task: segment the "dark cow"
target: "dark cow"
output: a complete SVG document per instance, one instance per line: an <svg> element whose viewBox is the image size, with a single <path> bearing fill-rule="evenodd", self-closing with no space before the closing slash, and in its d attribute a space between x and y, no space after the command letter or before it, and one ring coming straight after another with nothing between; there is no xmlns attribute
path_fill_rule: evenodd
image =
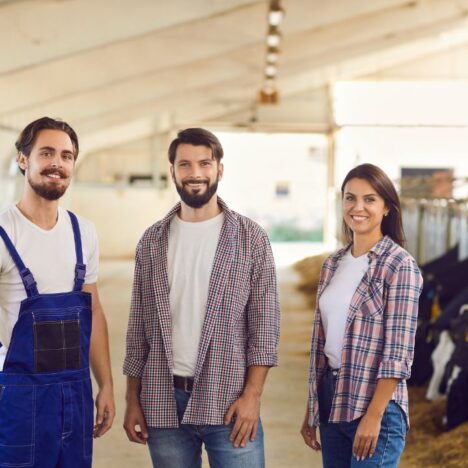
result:
<svg viewBox="0 0 468 468"><path fill-rule="evenodd" d="M433 373L433 367L431 361L431 356L438 342L438 338L441 327L434 324L438 317L438 310L448 307L449 311L458 310L460 305L459 299L451 308L450 303L457 297L460 292L467 288L468 268L468 258L460 262L454 263L455 254L459 248L454 248L445 255L422 267L424 278L424 284L419 306L418 326L416 334L414 358L411 378L407 381L411 385L425 385ZM440 320L444 323L444 319Z"/></svg>
<svg viewBox="0 0 468 468"><path fill-rule="evenodd" d="M468 304L468 283L462 290L457 293L449 303L445 306L441 312L440 316L436 319L435 326L440 330L447 330L451 328L451 322L459 316L461 309L463 305ZM465 281L468 282L468 277Z"/></svg>
<svg viewBox="0 0 468 468"><path fill-rule="evenodd" d="M453 369L452 375L456 372L456 376L453 381L449 385L449 389L447 397L446 416L446 428L449 430L468 420L468 304L462 307L462 313L453 322L451 330L451 336L455 344L455 349L451 358Z"/></svg>

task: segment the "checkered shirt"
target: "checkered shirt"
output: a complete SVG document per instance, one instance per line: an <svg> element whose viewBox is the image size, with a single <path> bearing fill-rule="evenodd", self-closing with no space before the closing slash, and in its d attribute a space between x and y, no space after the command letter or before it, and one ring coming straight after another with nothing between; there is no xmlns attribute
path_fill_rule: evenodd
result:
<svg viewBox="0 0 468 468"><path fill-rule="evenodd" d="M246 373L249 366L276 366L279 334L279 308L274 260L268 238L265 232L253 221L230 210L219 197L218 202L225 214L211 274L205 316L200 342L192 392L182 423L202 425L223 425L223 418L230 405L239 397L244 388ZM147 229L137 246L133 289L128 329L124 375L141 378L142 386L140 398L147 424L152 427L178 427L178 422L172 377L173 373L172 332L167 265L168 238L171 218L180 210L180 202L164 218Z"/></svg>
<svg viewBox="0 0 468 468"><path fill-rule="evenodd" d="M399 382L392 398L404 411L408 419L408 395L405 379L409 378L413 358L419 296L422 288L422 279L418 266L410 254L387 236L386 236L368 252L369 267L353 295L348 313L341 358L342 362L339 372L329 422L347 422L357 419L365 413L373 396L378 378L397 378ZM323 263L317 294L315 318L313 326L309 386L309 426L319 426L317 386L327 366L327 361L324 351L325 337L319 306L319 298L331 280L342 258L350 246L332 255Z"/></svg>

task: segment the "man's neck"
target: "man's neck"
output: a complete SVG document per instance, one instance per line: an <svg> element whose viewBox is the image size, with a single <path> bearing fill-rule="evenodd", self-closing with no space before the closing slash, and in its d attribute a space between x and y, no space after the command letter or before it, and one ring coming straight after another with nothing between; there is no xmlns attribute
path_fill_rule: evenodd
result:
<svg viewBox="0 0 468 468"><path fill-rule="evenodd" d="M50 201L38 196L35 194L30 194L24 193L22 197L16 206L27 219L42 229L46 230L50 230L56 225L58 217L58 200Z"/></svg>
<svg viewBox="0 0 468 468"><path fill-rule="evenodd" d="M182 221L191 222L200 222L205 221L214 217L221 213L222 210L218 204L218 200L217 195L213 195L213 196L208 203L199 208L193 208L187 205L182 201L181 204L181 209L179 213L179 216Z"/></svg>

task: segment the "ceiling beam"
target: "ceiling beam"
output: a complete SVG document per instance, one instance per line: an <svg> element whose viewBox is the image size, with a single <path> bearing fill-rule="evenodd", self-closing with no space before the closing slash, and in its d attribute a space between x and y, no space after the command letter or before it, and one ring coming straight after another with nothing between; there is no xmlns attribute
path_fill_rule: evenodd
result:
<svg viewBox="0 0 468 468"><path fill-rule="evenodd" d="M229 90L236 90L239 79L251 82L249 103L253 98L262 74L260 65L263 53L263 44L256 44L208 59L196 60L159 71L147 72L123 80L103 81L100 85L58 97L54 96L37 103L31 102L26 92L9 92L2 100L3 111L0 115L0 121L8 125L12 122L28 122L40 115L62 116L69 120L82 119L101 113L113 112L127 106L137 106L143 102L155 100L173 94L196 92L198 88L223 83L228 91L225 98L229 100ZM384 48L411 38L433 34L435 26L440 31L451 27L464 16L449 2L444 2L443 6L436 0L425 0L416 7L405 5L358 17L353 20L337 23L327 28L311 30L287 36L284 41L281 80L301 72L303 68L318 68L347 57L372 53L380 47ZM22 99L28 102L21 107L17 103ZM27 81L34 90L35 79ZM443 25L429 23L441 20ZM14 109L8 111L9 100ZM76 75L80 77L79 70Z"/></svg>
<svg viewBox="0 0 468 468"><path fill-rule="evenodd" d="M168 2L159 2L152 0L118 0L100 0L96 3L85 0L63 1L23 1L0 2L2 11L0 17L0 56L9 58L0 62L0 74L10 73L35 66L51 64L50 62L111 45L118 46L119 43L175 27L184 27L194 21L221 16L252 5L265 5L267 0L225 0L218 2L203 0L172 0Z"/></svg>
<svg viewBox="0 0 468 468"><path fill-rule="evenodd" d="M251 37L247 45L231 48L233 44L227 46L228 52L223 52L223 47L216 49L217 53L204 58L193 56L187 64L187 49L180 57L174 49L166 50L168 60L180 59L180 63L160 69L132 70L132 74L117 77L112 73L95 65L88 69L96 75L86 84L88 70L79 70L72 59L68 65L73 72L68 74L61 84L67 86L69 81L85 85L61 96L52 93L48 100L31 103L30 96L37 95L36 75L26 74L29 95L20 93L20 88L14 89L16 82L7 81L3 90L0 76L0 96L3 107L10 102L12 109L0 115L0 123L13 126L21 125L44 113L62 116L81 127L85 135L99 129L123 125L127 119L131 122L153 118L167 112L175 122L219 118L252 106L261 77L261 65L258 59L263 50L263 42L250 43ZM310 27L316 20L296 26L297 31L285 36L279 76L280 91L284 97L300 95L337 79L350 79L449 48L449 44L439 40L437 35L466 26L465 10L468 6L468 0L447 1L433 0L421 0L416 3L375 1L377 5L387 9L374 11L362 10L351 19L337 22L322 28ZM213 31L198 33L197 40L211 43ZM163 37L177 42L181 40L179 32L173 29ZM342 0L332 0L333 4L342 6L341 18L348 14ZM139 50L144 62L154 57ZM114 66L117 72L121 64L116 56ZM25 103L18 113L18 103L23 97ZM50 68L49 75L54 76L57 69ZM298 6L304 0L290 0ZM196 40L192 50L200 48ZM215 29L225 24L219 21ZM51 81L50 91L55 89ZM101 80L96 84L97 75ZM335 14L334 20L341 16Z"/></svg>
<svg viewBox="0 0 468 468"><path fill-rule="evenodd" d="M197 61L219 57L254 45L263 56L266 22L266 0L259 2L247 2L241 7L208 17L198 19L182 25L178 24L111 44L107 43L73 53L69 51L40 66L37 58L39 51L34 48L28 52L29 61L27 67L2 75L0 66L0 97L3 112L46 103L71 96L120 84L147 74L189 63L196 65ZM285 35L318 28L361 15L369 14L391 6L404 4L403 0L374 0L370 3L359 0L330 0L325 3L321 0L289 0L287 6L288 10L284 24ZM0 56L8 57L3 64L16 59L8 52L15 50L14 56L19 56L19 45L0 40ZM72 42L78 33L80 45L95 30L89 25L86 35L71 31L66 43ZM138 15L147 12L144 8L136 14L133 1L132 6L126 9L125 22L129 24L128 15ZM48 51L60 46L59 33L55 32L51 46ZM95 21L100 13L93 10L93 14L86 15L88 20ZM198 0L191 3L190 11L199 2L213 3L205 0ZM115 24L104 21L105 28L115 29ZM144 2L143 5L155 5L159 2ZM0 18L0 31L4 31L1 22L4 18L3 14ZM99 8L107 2L98 2ZM37 83L41 83L39 93ZM73 3L82 4L82 0ZM303 14L317 12L321 14ZM261 60L256 60L257 67ZM5 34L0 32L0 38Z"/></svg>

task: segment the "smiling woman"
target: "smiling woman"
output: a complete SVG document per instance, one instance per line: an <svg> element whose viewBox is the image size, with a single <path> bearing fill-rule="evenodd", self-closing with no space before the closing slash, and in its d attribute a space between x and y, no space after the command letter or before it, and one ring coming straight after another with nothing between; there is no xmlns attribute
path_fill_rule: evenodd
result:
<svg viewBox="0 0 468 468"><path fill-rule="evenodd" d="M409 377L413 354L418 302L422 286L422 279L415 261L403 247L404 239L399 198L393 185L382 169L370 164L363 164L350 171L345 178L341 187L343 206L343 229L348 245L329 257L322 267L316 304L311 353L309 400L301 431L306 444L315 450L322 449L324 468L389 466L396 467L404 447L408 423L408 396L405 380ZM320 426L320 445L315 431Z"/></svg>

